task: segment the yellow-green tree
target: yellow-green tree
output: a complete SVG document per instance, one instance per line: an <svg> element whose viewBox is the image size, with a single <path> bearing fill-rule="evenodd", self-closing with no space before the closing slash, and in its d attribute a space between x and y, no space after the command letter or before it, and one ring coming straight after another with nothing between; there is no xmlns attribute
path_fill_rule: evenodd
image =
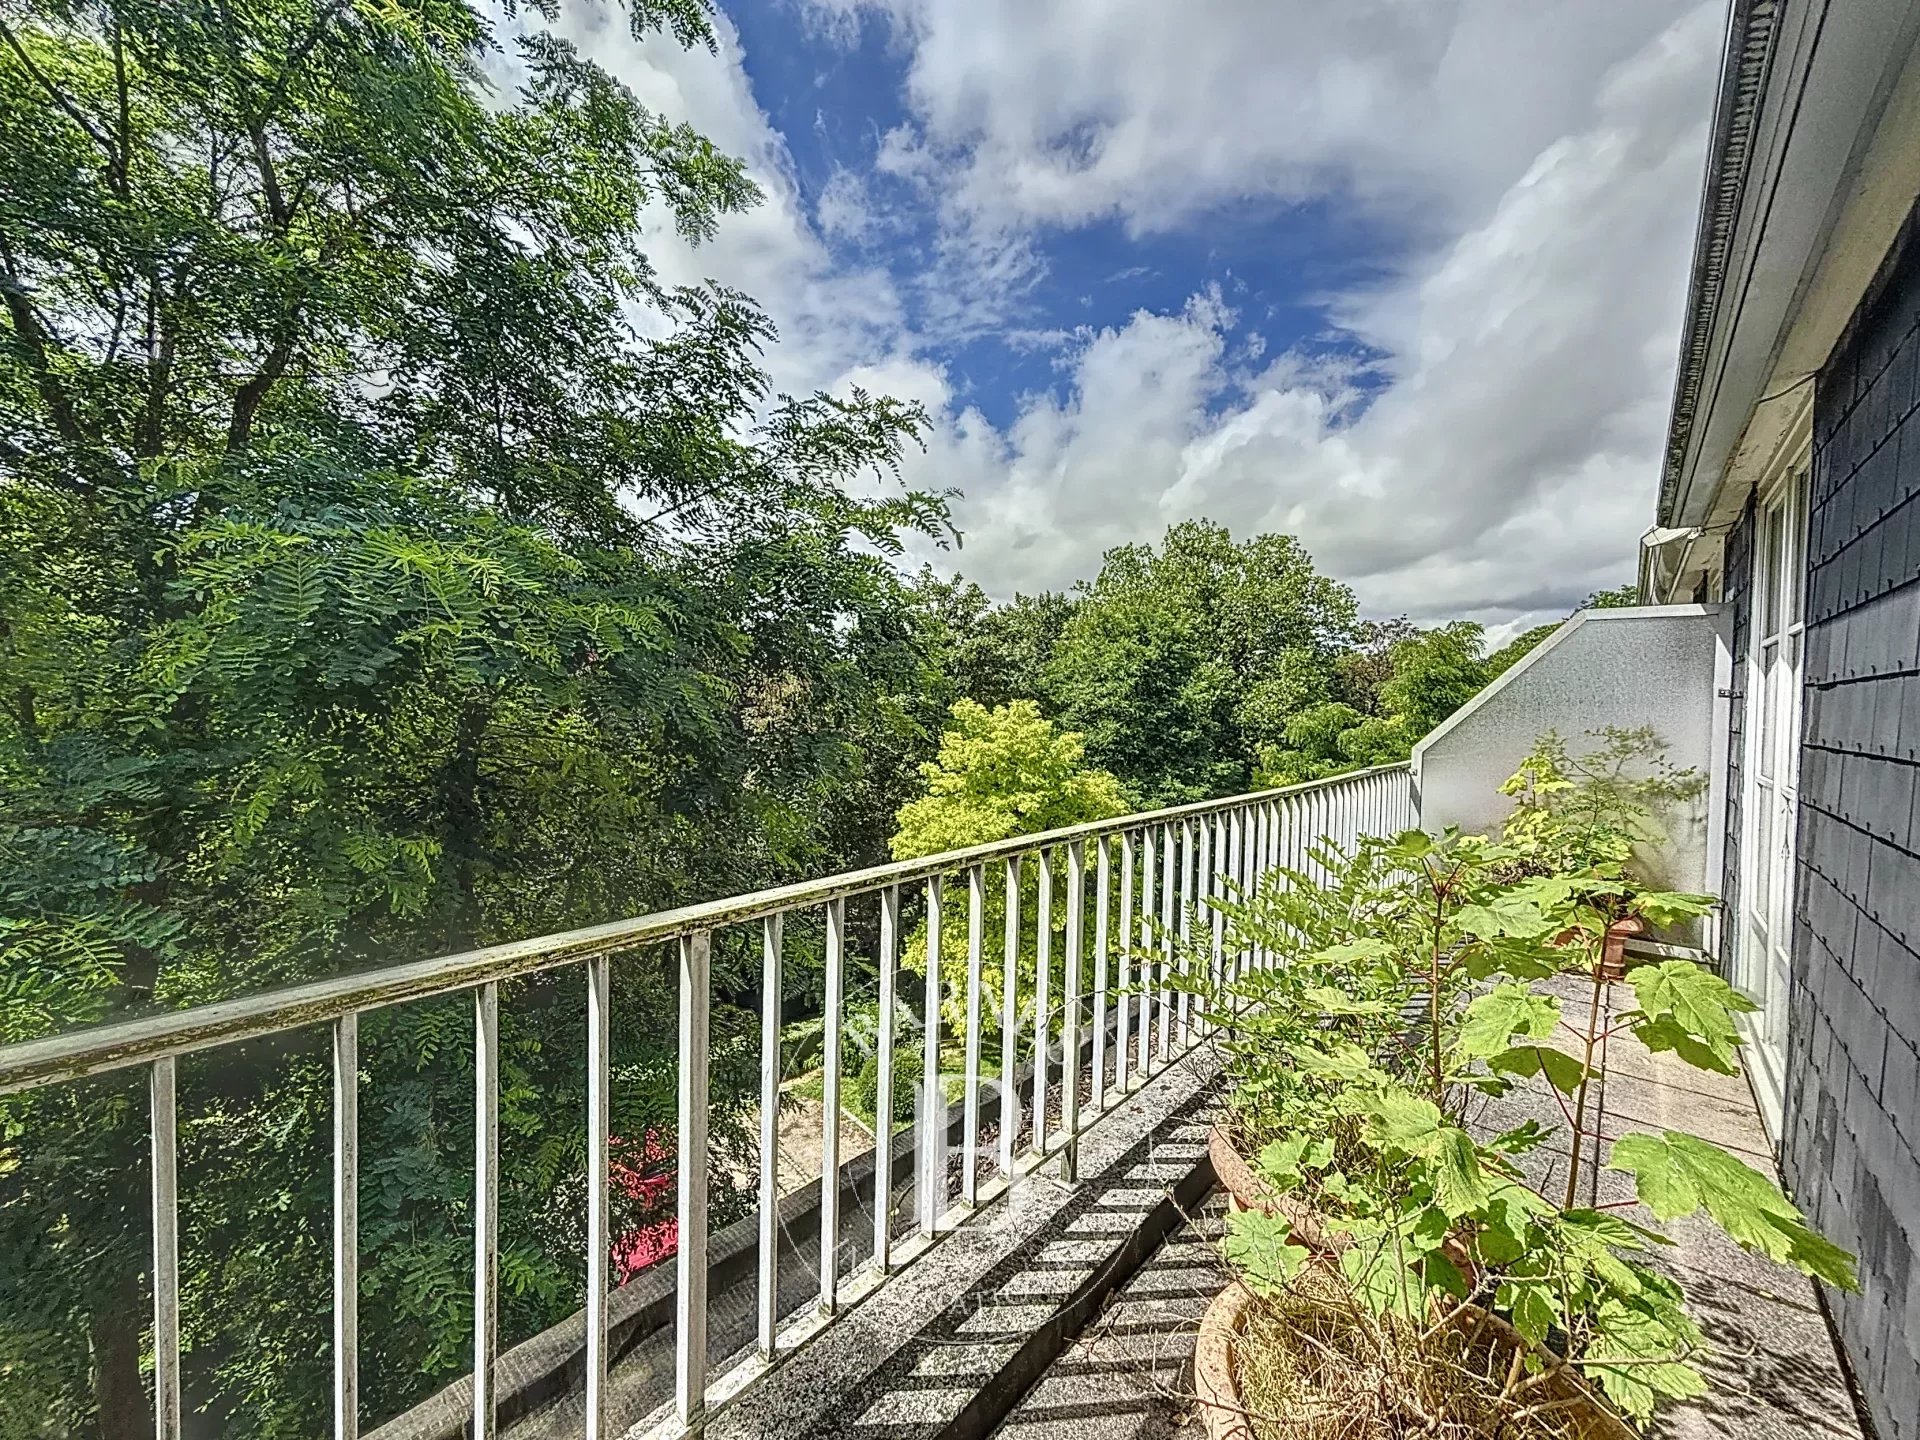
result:
<svg viewBox="0 0 1920 1440"><path fill-rule="evenodd" d="M1081 736L1057 729L1031 700L1017 700L990 709L970 699L955 703L935 759L920 766L926 793L899 809L891 847L896 858L909 859L1119 815L1129 810L1128 797L1114 775L1085 764ZM968 929L966 888L949 886L940 950L944 1020L964 1033ZM983 917L985 941L981 999L983 1033L999 1032L1006 909L1004 866L989 869ZM1020 905L1021 935L1015 1001L1023 1030L1032 1025L1039 917L1037 866L1030 860L1023 868ZM1051 916L1051 1008L1057 1009L1064 987L1065 855L1056 858ZM924 975L928 939L924 920L908 938L903 962Z"/></svg>

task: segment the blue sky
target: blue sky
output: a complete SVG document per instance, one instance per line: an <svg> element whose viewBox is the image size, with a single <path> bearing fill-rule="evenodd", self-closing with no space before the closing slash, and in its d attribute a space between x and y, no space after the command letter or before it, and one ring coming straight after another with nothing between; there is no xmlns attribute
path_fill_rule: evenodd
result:
<svg viewBox="0 0 1920 1440"><path fill-rule="evenodd" d="M1292 532L1376 614L1475 618L1502 634L1630 577L1656 485L1723 13L1720 4L1648 0L1112 0L723 0L717 54L629 40L619 19L586 5L565 10L560 27L670 119L688 121L746 160L768 199L696 251L660 228L657 257L667 280L719 279L756 295L782 332L769 366L786 390L867 388L921 400L934 424L908 482L955 491L964 548L917 557L974 577L996 596L1067 585L1096 571L1102 552L1202 514L1242 534Z"/></svg>
<svg viewBox="0 0 1920 1440"><path fill-rule="evenodd" d="M1022 283L1016 324L992 332L935 341L930 348L950 369L958 396L998 427L1014 421L1022 397L1067 384L1056 361L1061 347L1038 337L1122 326L1137 312L1176 313L1195 292L1216 285L1235 311L1228 330L1238 345L1276 353L1296 346L1358 358L1366 349L1327 325L1325 299L1380 279L1400 248L1400 237L1327 196L1283 201L1252 194L1186 218L1165 231L1135 233L1118 217L1044 229L1033 237L1033 265ZM727 5L753 95L788 149L793 183L807 208L831 207L836 177L859 176L886 220L875 234L826 233L827 246L840 265L883 265L910 297L922 254L938 239L939 219L905 183L875 172L884 137L913 121L905 101L910 56L882 16L870 16L833 34L806 7L793 3L736 3Z"/></svg>

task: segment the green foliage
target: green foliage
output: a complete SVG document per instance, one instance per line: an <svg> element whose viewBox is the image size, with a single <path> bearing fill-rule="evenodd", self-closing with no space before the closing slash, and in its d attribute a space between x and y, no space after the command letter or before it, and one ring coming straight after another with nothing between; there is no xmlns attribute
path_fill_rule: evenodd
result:
<svg viewBox="0 0 1920 1440"><path fill-rule="evenodd" d="M0 47L0 761L0 1040L605 919L877 857L928 728L911 703L926 671L910 598L890 567L905 531L945 534L945 497L901 490L894 469L924 416L883 396L775 396L758 360L772 327L744 295L663 286L644 252L644 222L662 212L696 240L757 198L743 167L538 25L504 54L486 10L449 0L370 6L275 0L240 8L54 0L9 7ZM182 1067L188 1382L236 1436L311 1435L326 1415L327 1072L306 1035ZM0 1436L39 1435L42 1415L79 1433L130 1434L141 1422L144 1111L124 1085L99 1083L0 1099L0 1360L9 1375ZM472 1018L452 1000L384 1013L364 1025L362 1365L368 1412L391 1413L465 1370ZM519 1339L577 1309L582 1282L581 989L574 973L502 988L504 1333ZM672 969L663 956L619 957L615 1130L635 1166L672 1144ZM716 958L714 1143L727 1156L753 1088L751 1022L735 1004L755 957L723 945ZM713 43L698 0L629 5L635 30ZM644 1223L656 1202L621 1197L617 1225ZM715 1166L717 1216L745 1207Z"/></svg>
<svg viewBox="0 0 1920 1440"><path fill-rule="evenodd" d="M1152 806L1246 790L1259 745L1275 739L1290 714L1322 698L1327 676L1355 621L1352 592L1315 571L1310 558L1293 537L1265 534L1237 544L1223 527L1202 520L1171 526L1160 548L1132 545L1108 552L1098 577L1084 586L1062 630L1045 681L1061 723L1084 736L1088 754Z"/></svg>
<svg viewBox="0 0 1920 1440"><path fill-rule="evenodd" d="M1260 751L1259 779L1266 784L1290 784L1406 759L1415 744L1481 689L1491 676L1481 656L1482 631L1470 622L1458 622L1427 632L1405 624L1378 628L1364 639L1376 647L1371 654L1362 649L1341 657L1337 665L1338 687L1352 698L1330 700L1299 711L1284 726L1282 735ZM1372 713L1363 712L1355 702L1371 706Z"/></svg>
<svg viewBox="0 0 1920 1440"><path fill-rule="evenodd" d="M1665 745L1652 728L1605 727L1587 733L1597 744L1584 754L1573 755L1556 731L1541 735L1517 772L1500 789L1516 801L1503 830L1503 840L1518 852L1517 866L1534 873L1585 873L1623 879L1634 861L1635 851L1657 846L1667 838L1660 817L1702 795L1707 781L1697 770L1673 766L1666 758Z"/></svg>
<svg viewBox="0 0 1920 1440"><path fill-rule="evenodd" d="M1852 1258L1813 1231L1771 1180L1710 1143L1678 1132L1600 1140L1585 1117L1602 1039L1624 1033L1697 1066L1731 1071L1739 1039L1733 1015L1752 1006L1722 980L1688 961L1669 960L1629 972L1635 1004L1604 1013L1598 960L1608 924L1625 915L1660 924L1707 912L1709 897L1647 891L1629 880L1607 847L1592 844L1540 847L1540 826L1522 826L1520 842L1414 832L1321 854L1315 874L1281 871L1221 903L1226 953L1272 954L1274 967L1214 982L1196 949L1193 985L1222 1031L1232 1127L1266 1185L1292 1209L1230 1213L1226 1255L1259 1294L1323 1296L1337 1274L1340 1311L1373 1328L1370 1353L1428 1354L1460 1299L1492 1308L1535 1347L1553 1346L1631 1419L1645 1423L1661 1403L1702 1393L1706 1384L1695 1363L1703 1337L1686 1312L1684 1287L1643 1262L1664 1237L1619 1215L1576 1204L1583 1151L1600 1144L1610 1167L1634 1175L1639 1199L1658 1222L1703 1212L1740 1246L1839 1288L1856 1286ZM1487 1136L1466 1122L1470 1096L1501 1093L1536 1075L1567 1096L1550 1117ZM1553 1366L1540 1349L1518 1363L1490 1398L1517 1411ZM1539 981L1567 969L1588 975L1596 999L1571 1020ZM1562 1150L1564 1194L1543 1194L1524 1160L1550 1144ZM1294 1228L1302 1205L1316 1215L1318 1239ZM1538 786L1542 768L1532 762L1521 780ZM1326 1247L1317 1265L1307 1243Z"/></svg>
<svg viewBox="0 0 1920 1440"><path fill-rule="evenodd" d="M1016 700L991 710L969 699L954 704L951 727L942 735L937 757L921 766L925 794L901 807L892 841L895 858L907 859L1126 814L1130 808L1121 785L1110 773L1086 765L1080 736L1057 730L1032 701ZM939 961L944 991L943 1014L956 1032L965 1034L968 925L965 893L955 891L944 908ZM983 965L981 1000L984 1029L999 1034L1007 905L1003 877L990 873L983 908L983 936L994 963ZM1033 1025L1038 954L1039 881L1036 866L1023 866L1020 899L1022 959L1017 968L1016 1012L1024 1031ZM1056 857L1049 930L1052 1005L1064 994L1065 865ZM902 963L925 974L929 937L924 920L908 937Z"/></svg>

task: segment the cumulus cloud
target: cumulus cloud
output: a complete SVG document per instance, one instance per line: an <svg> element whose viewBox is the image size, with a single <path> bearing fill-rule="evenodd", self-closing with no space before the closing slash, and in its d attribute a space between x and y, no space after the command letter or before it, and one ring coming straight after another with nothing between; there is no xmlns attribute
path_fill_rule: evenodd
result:
<svg viewBox="0 0 1920 1440"><path fill-rule="evenodd" d="M1290 353L1251 377L1229 347L1230 310L1210 293L1175 315L1145 314L1083 339L1065 398L1038 397L1003 435L963 416L930 465L965 486L963 568L1000 594L1089 574L1102 551L1190 515L1299 534L1325 568L1356 585L1369 609L1432 619L1465 613L1498 624L1562 609L1591 589L1627 578L1650 509L1670 384L1717 35L1714 7L1393 4L1212 6L1002 5L885 0L889 18L915 45L910 85L953 229L1071 224L1117 216L1138 230L1171 224L1236 196L1340 193L1405 224L1413 257L1390 283L1328 301L1333 325L1377 360L1364 389L1335 357Z"/></svg>
<svg viewBox="0 0 1920 1440"><path fill-rule="evenodd" d="M1624 579L1651 509L1712 86L1718 7L1622 0L1607 5L1411 0L1229 0L1173 6L1149 0L810 0L824 35L884 24L907 63L908 122L878 138L869 174L839 172L811 209L801 198L786 145L754 100L734 33L722 20L719 56L627 40L621 16L594 6L568 12L562 26L647 100L746 157L769 202L696 251L660 225L658 261L670 280L714 276L760 297L783 332L773 369L786 389L865 387L922 399L939 421L913 479L962 489L963 551L943 558L1002 596L1091 575L1102 551L1193 515L1300 535L1326 569L1355 585L1369 611L1514 622L1561 609L1590 589ZM1096 221L1177 234L1310 198L1350 208L1394 237L1404 262L1383 284L1323 298L1332 344L1271 354L1218 290L1199 283L1183 307L1073 331L1025 306L1049 236ZM968 406L967 377L950 369L951 344L984 336L1055 354L1058 386L1023 398L1000 426ZM868 241L894 228L880 195L934 218L933 238L907 267L847 262L826 240Z"/></svg>

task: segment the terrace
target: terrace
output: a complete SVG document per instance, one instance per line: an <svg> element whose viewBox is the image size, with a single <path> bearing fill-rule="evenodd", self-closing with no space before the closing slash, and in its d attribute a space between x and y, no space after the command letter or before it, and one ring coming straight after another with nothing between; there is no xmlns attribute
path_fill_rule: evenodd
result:
<svg viewBox="0 0 1920 1440"><path fill-rule="evenodd" d="M1145 1436L1193 1423L1185 1366L1199 1296L1216 1287L1204 1125L1215 1092L1208 1023L1168 973L1210 923L1216 974L1277 964L1274 954L1228 952L1209 898L1261 885L1278 866L1313 869L1312 848L1421 825L1487 822L1493 786L1540 730L1657 719L1682 754L1716 776L1714 790L1668 849L1676 884L1718 874L1703 840L1725 762L1713 751L1714 677L1726 654L1714 611L1676 606L1579 617L1422 745L1412 764L1126 817L176 1012L0 1049L0 1092L82 1083L110 1072L144 1072L150 1115L152 1398L160 1440L219 1432L194 1402L190 1314L182 1313L179 1137L195 1093L216 1085L222 1063L271 1036L325 1034L332 1077L332 1428L337 1440L484 1437L743 1435L1062 1436L1122 1423ZM360 1112L386 1100L362 1070L359 1027L369 1016L450 997L470 1006L474 1067L471 1285L474 1341L469 1375L398 1416L364 1417L359 1396ZM501 1014L535 982L584 990L584 1307L557 1328L506 1344L500 1332ZM1726 1389L1669 1422L1686 1435L1855 1435L1851 1402L1809 1282L1684 1233L1677 1263L1704 1275ZM674 1219L645 1237L614 1234L613 1200L637 1179L614 1169L609 1115L621 983L667 983L678 994L677 1139L648 1185L672 1188ZM710 1138L715 954L758 955L759 1061L752 1213L720 1226L708 1216L712 1175L733 1163ZM1601 1129L1626 1116L1705 1132L1769 1165L1771 1150L1743 1080L1701 1094L1622 1042L1607 1060ZM797 1097L778 999L790 929L818 924L826 990L807 1096ZM914 1119L892 1128L849 1121L845 1087L867 1054L877 1062L876 1097L912 1091ZM965 935L965 984L943 996L941 967L903 965L915 926L938 955L943 932ZM875 981L873 1034L849 1025L854 959ZM998 996L1009 1044L983 1053L981 1011ZM1023 1031L1014 998L1027 983L1042 1022ZM1064 946L1064 994L1048 995L1053 945ZM1664 937L1669 948L1710 951L1712 935ZM1015 975L1029 933L1038 951L1030 977ZM1596 1170L1587 1181L1597 1196L1626 1178Z"/></svg>

